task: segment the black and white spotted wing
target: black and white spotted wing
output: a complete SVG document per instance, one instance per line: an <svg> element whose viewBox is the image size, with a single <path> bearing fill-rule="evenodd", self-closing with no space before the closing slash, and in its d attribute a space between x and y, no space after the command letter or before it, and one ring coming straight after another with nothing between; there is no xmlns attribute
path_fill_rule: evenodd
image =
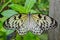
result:
<svg viewBox="0 0 60 40"><path fill-rule="evenodd" d="M26 19L26 15L21 14L17 14L15 15L14 15L6 20L4 23L4 28L9 29L13 29L20 28L20 26L24 23Z"/></svg>
<svg viewBox="0 0 60 40"><path fill-rule="evenodd" d="M51 29L56 27L57 25L56 19L55 21L53 18L52 18L48 16L40 14L18 14L14 15L6 20L4 23L4 28L9 29L13 29L11 30L15 29L19 34L19 35L23 35L27 33L28 31L32 31L33 34L35 34L39 35L45 30Z"/></svg>
<svg viewBox="0 0 60 40"><path fill-rule="evenodd" d="M41 29L44 30L53 29L57 27L57 21L50 17L45 15L39 14L34 14L36 15L32 15L32 16L34 20Z"/></svg>

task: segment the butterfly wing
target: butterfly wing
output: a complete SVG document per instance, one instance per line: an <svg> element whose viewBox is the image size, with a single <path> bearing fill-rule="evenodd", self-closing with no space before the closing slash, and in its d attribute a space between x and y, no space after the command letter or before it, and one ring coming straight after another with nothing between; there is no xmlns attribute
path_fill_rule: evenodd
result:
<svg viewBox="0 0 60 40"><path fill-rule="evenodd" d="M33 28L31 29L33 30L31 30L33 34L37 35L41 35L43 31L41 28L40 29L38 25Z"/></svg>
<svg viewBox="0 0 60 40"><path fill-rule="evenodd" d="M20 28L16 31L20 34L18 35L23 35L27 33L28 30L27 27L23 26L20 27L22 28Z"/></svg>
<svg viewBox="0 0 60 40"><path fill-rule="evenodd" d="M26 14L22 15L21 20L22 18L22 23L18 29L16 29L19 34L19 35L23 35L27 33L28 29L27 25L27 21L28 17L27 14L25 15Z"/></svg>
<svg viewBox="0 0 60 40"><path fill-rule="evenodd" d="M33 32L31 33L38 35L36 34L40 35L42 35L40 34L44 31L40 28L39 29L39 25L35 22L33 18L32 18L34 14L30 14L29 26L28 29L31 31ZM37 19L36 17L35 20ZM29 28L30 28L31 29L29 29Z"/></svg>
<svg viewBox="0 0 60 40"><path fill-rule="evenodd" d="M4 28L7 29L13 29L20 28L20 27L26 19L25 16L27 15L21 16L24 14L16 14L6 20L3 25L4 25ZM25 19L22 18L23 16L24 18Z"/></svg>
<svg viewBox="0 0 60 40"><path fill-rule="evenodd" d="M48 16L41 14L36 14L32 15L32 16L34 20L37 24L39 27L40 28L42 29L40 30L45 30L52 29L53 27L53 29L57 27L57 23L56 20L55 20L52 18Z"/></svg>
<svg viewBox="0 0 60 40"><path fill-rule="evenodd" d="M27 31L29 31L29 30L32 31L34 34L37 34L40 35L44 30L48 30L48 29L55 28L57 26L57 23L56 20L54 20L54 19L48 16L45 15L42 15L42 14L33 14L33 15L30 15L28 16L28 15L25 15L25 14L16 14L16 15L14 15L6 20L4 23L4 27L5 29L11 29L12 30L14 29L14 30L17 30L18 33L19 33L20 35L23 35L27 33ZM32 20L34 20L33 22ZM29 25L30 23L31 25ZM29 16L31 16L29 17ZM31 18L31 17L33 17ZM28 17L28 18L27 17ZM28 20L27 20L28 19ZM27 23L26 22L27 22Z"/></svg>
<svg viewBox="0 0 60 40"><path fill-rule="evenodd" d="M17 30L17 32L21 35L25 34L27 31L26 27L27 29L27 27L22 24L25 24L25 22L27 19L27 15L23 14L16 14L6 20L3 25L4 25L4 28L10 30L8 29L13 30Z"/></svg>

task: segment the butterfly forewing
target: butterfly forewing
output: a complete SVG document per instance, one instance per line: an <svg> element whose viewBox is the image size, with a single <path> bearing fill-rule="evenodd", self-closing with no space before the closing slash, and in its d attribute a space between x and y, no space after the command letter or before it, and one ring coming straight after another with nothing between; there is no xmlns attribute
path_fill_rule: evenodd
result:
<svg viewBox="0 0 60 40"><path fill-rule="evenodd" d="M32 16L34 20L39 26L39 28L43 29L41 30L46 30L51 29L57 27L57 23L56 20L55 20L52 18L48 16L41 14L36 14L32 15Z"/></svg>
<svg viewBox="0 0 60 40"><path fill-rule="evenodd" d="M20 27L24 22L26 19L26 15L23 16L23 14L16 14L6 20L4 23L4 28L7 29L13 29L20 28ZM23 18L24 18L24 19L23 20Z"/></svg>

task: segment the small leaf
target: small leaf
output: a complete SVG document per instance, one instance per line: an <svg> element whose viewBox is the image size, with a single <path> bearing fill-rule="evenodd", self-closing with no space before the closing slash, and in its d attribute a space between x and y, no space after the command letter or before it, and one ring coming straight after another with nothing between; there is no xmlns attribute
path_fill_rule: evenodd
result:
<svg viewBox="0 0 60 40"><path fill-rule="evenodd" d="M30 12L31 9L36 2L36 0L26 0L25 4L24 8L25 6L26 12L26 13Z"/></svg>
<svg viewBox="0 0 60 40"><path fill-rule="evenodd" d="M0 18L0 31L7 33L5 34L8 35L15 31L16 30L8 30L4 29L3 25L4 21L8 18L4 17L2 18Z"/></svg>
<svg viewBox="0 0 60 40"><path fill-rule="evenodd" d="M6 36L5 32L0 31L0 40L6 40Z"/></svg>
<svg viewBox="0 0 60 40"><path fill-rule="evenodd" d="M8 35L14 32L14 30L7 30L3 28L3 25L1 29L0 30L1 31L6 33L6 35Z"/></svg>
<svg viewBox="0 0 60 40"><path fill-rule="evenodd" d="M6 35L8 35L14 32L16 30L6 30Z"/></svg>
<svg viewBox="0 0 60 40"><path fill-rule="evenodd" d="M0 29L2 26L2 22L0 20Z"/></svg>
<svg viewBox="0 0 60 40"><path fill-rule="evenodd" d="M25 13L25 8L23 6L16 4L11 4L8 6L14 10L18 11L20 13Z"/></svg>
<svg viewBox="0 0 60 40"><path fill-rule="evenodd" d="M22 40L21 36L18 34L17 34L15 39L18 40Z"/></svg>
<svg viewBox="0 0 60 40"><path fill-rule="evenodd" d="M12 0L13 3L20 3L21 0L17 0L16 2L16 0Z"/></svg>
<svg viewBox="0 0 60 40"><path fill-rule="evenodd" d="M12 1L10 0L2 6L0 10L0 12Z"/></svg>
<svg viewBox="0 0 60 40"><path fill-rule="evenodd" d="M24 40L40 40L37 35L36 37L32 32L28 31L30 32L26 32L28 33L24 36Z"/></svg>
<svg viewBox="0 0 60 40"><path fill-rule="evenodd" d="M3 23L7 18L6 17L2 17L1 19L0 17L0 21Z"/></svg>
<svg viewBox="0 0 60 40"><path fill-rule="evenodd" d="M30 10L30 13L34 14L32 13L37 13L37 11L35 10Z"/></svg>
<svg viewBox="0 0 60 40"><path fill-rule="evenodd" d="M1 14L5 17L9 17L8 18L15 14L19 14L15 11L13 10L5 10L7 11L3 11Z"/></svg>

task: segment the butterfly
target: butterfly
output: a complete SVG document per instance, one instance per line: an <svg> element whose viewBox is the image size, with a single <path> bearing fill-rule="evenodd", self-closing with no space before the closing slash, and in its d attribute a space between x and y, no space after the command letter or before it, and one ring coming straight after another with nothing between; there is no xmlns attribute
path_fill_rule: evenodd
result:
<svg viewBox="0 0 60 40"><path fill-rule="evenodd" d="M34 34L41 35L41 33L45 30L53 29L57 27L57 21L54 19L46 15L40 14L32 14L28 13L30 14L16 14L7 19L4 23L5 24L3 24L5 29L9 30L13 30L13 29L17 31L19 34L19 35L23 35L27 33L29 31L30 31Z"/></svg>

